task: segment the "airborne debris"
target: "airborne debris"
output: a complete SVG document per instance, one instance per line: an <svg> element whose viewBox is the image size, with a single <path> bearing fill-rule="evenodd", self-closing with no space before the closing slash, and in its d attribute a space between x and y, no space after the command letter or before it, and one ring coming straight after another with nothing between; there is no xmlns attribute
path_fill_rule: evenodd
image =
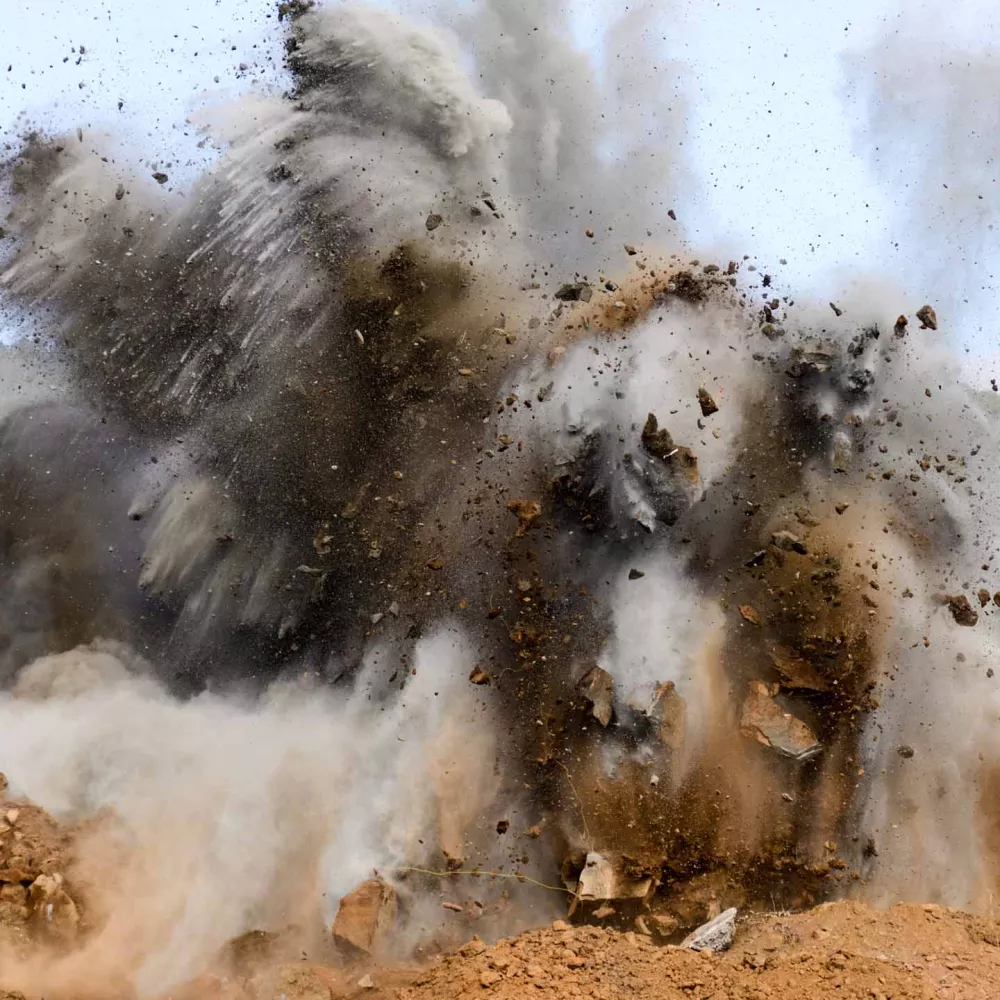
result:
<svg viewBox="0 0 1000 1000"><path fill-rule="evenodd" d="M829 690L829 684L807 660L783 646L774 646L770 651L769 655L776 669L783 679L782 686L791 689L801 689L824 692Z"/></svg>
<svg viewBox="0 0 1000 1000"><path fill-rule="evenodd" d="M739 605L739 612L745 620L754 625L760 627L762 624L761 616L753 606L748 604Z"/></svg>
<svg viewBox="0 0 1000 1000"><path fill-rule="evenodd" d="M741 713L740 728L744 735L797 761L805 761L818 754L822 747L812 730L803 722L781 708L774 699L779 689L778 685L770 687L759 680L750 684L750 692L744 702Z"/></svg>
<svg viewBox="0 0 1000 1000"><path fill-rule="evenodd" d="M947 595L943 596L943 602L947 604L957 624L969 627L977 625L979 614L972 606L967 597L963 594L957 595Z"/></svg>
<svg viewBox="0 0 1000 1000"><path fill-rule="evenodd" d="M554 297L561 301L575 301L590 302L592 295L592 288L587 282L581 281L563 284L555 293Z"/></svg>
<svg viewBox="0 0 1000 1000"><path fill-rule="evenodd" d="M928 304L923 306L916 312L916 316L922 323L921 329L926 329L937 330L937 320L935 310Z"/></svg>
<svg viewBox="0 0 1000 1000"><path fill-rule="evenodd" d="M646 575L644 572L634 568L629 570L628 579L631 581L637 580L642 578Z"/></svg>
<svg viewBox="0 0 1000 1000"><path fill-rule="evenodd" d="M507 509L516 516L519 523L514 537L524 537L529 529L535 524L541 514L541 505L536 501L524 499L513 499L507 503Z"/></svg>
<svg viewBox="0 0 1000 1000"><path fill-rule="evenodd" d="M842 316L843 312L839 307L832 302L829 303L831 309L837 317Z"/></svg>
<svg viewBox="0 0 1000 1000"><path fill-rule="evenodd" d="M580 682L579 688L581 693L591 706L591 714L603 727L607 727L612 717L614 697L614 684L613 679L609 673L595 664L584 676Z"/></svg>
<svg viewBox="0 0 1000 1000"><path fill-rule="evenodd" d="M637 254L636 248L632 245L628 244L624 244L624 250L629 256L633 256Z"/></svg>
<svg viewBox="0 0 1000 1000"><path fill-rule="evenodd" d="M897 749L898 754L905 759L910 759L914 757L915 753L914 749L908 745L899 745Z"/></svg>
<svg viewBox="0 0 1000 1000"><path fill-rule="evenodd" d="M159 184L162 185L166 183L169 179L169 175L161 171L157 171L152 174L153 179Z"/></svg>
<svg viewBox="0 0 1000 1000"><path fill-rule="evenodd" d="M733 942L735 934L736 908L729 908L705 924L699 927L682 942L681 947L699 951L706 951L717 953L727 950Z"/></svg>
<svg viewBox="0 0 1000 1000"><path fill-rule="evenodd" d="M433 213L428 215L425 221L425 226L428 232L433 231L439 227L444 222L443 217L439 214Z"/></svg>
<svg viewBox="0 0 1000 1000"><path fill-rule="evenodd" d="M800 538L790 531L782 530L772 534L771 539L773 545L778 548L785 551L792 551L803 555L807 554L807 549L805 544Z"/></svg>
<svg viewBox="0 0 1000 1000"><path fill-rule="evenodd" d="M490 675L481 668L477 667L471 671L469 678L470 682L476 685L486 685L490 683Z"/></svg>
<svg viewBox="0 0 1000 1000"><path fill-rule="evenodd" d="M586 856L583 868L580 872L576 885L576 899L583 901L604 901L622 899L640 899L646 896L653 887L653 878L647 875L633 875L626 871L624 859L607 857L596 852L590 852Z"/></svg>
<svg viewBox="0 0 1000 1000"><path fill-rule="evenodd" d="M719 408L712 396L705 387L698 387L697 396L703 417L707 417L717 412Z"/></svg>
<svg viewBox="0 0 1000 1000"><path fill-rule="evenodd" d="M896 337L902 337L905 335L908 324L908 318L904 315L900 314L897 318L894 325L894 333Z"/></svg>

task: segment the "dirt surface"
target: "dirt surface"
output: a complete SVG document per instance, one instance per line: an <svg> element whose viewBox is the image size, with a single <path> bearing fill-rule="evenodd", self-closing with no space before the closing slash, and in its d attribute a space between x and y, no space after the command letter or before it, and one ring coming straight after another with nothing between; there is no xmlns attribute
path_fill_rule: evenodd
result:
<svg viewBox="0 0 1000 1000"><path fill-rule="evenodd" d="M901 905L879 912L857 903L833 903L801 914L754 916L740 922L733 947L720 957L657 945L641 934L561 924L525 933L488 948L476 939L417 978L408 988L381 990L378 974L367 994L393 996L401 1000L446 1000L484 996L508 999L543 993L561 998L594 997L603 1000L628 996L683 1000L833 1000L960 1000L1000 996L1000 923L933 906Z"/></svg>

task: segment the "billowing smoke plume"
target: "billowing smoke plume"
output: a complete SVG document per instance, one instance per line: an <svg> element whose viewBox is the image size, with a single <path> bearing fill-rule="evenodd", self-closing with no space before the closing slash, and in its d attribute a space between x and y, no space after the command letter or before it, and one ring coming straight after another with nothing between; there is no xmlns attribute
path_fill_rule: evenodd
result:
<svg viewBox="0 0 1000 1000"><path fill-rule="evenodd" d="M867 290L831 309L793 303L742 262L702 262L672 254L671 198L686 166L669 152L682 109L675 76L646 15L629 13L612 30L627 58L595 69L571 47L556 9L495 2L455 11L450 33L359 4L281 5L293 90L254 96L208 117L220 160L189 190L103 160L91 135L27 136L8 164L14 250L0 280L10 302L31 316L38 344L18 348L26 364L61 365L30 401L11 400L3 423L0 759L13 789L76 827L69 883L85 901L78 947L47 966L20 956L8 978L54 994L87 981L156 995L221 962L226 943L251 929L285 933L303 951L330 948L324 928L353 887L376 876L399 893L398 949L438 947L571 911L669 937L722 904L800 906L837 894L913 895L977 905L998 828L985 802L996 783L989 677L992 538L993 421L942 348L936 318ZM663 81L642 110L627 97L634 78ZM983 727L967 717L971 693Z"/></svg>

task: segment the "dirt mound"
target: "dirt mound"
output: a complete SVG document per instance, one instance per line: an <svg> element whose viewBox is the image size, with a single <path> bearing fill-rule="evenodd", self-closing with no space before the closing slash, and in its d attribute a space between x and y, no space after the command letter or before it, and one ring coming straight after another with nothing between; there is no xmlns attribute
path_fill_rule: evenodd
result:
<svg viewBox="0 0 1000 1000"><path fill-rule="evenodd" d="M753 916L739 925L735 942L729 952L717 956L657 945L641 934L557 923L553 927L529 932L489 948L476 939L420 976L410 987L394 991L397 1000L445 1000L483 996L509 1000L539 991L562 998L593 997L602 1000L630 996L668 1000L789 1000L833 998L840 1000L905 1000L982 998L1000 996L1000 923L933 906L899 905L880 913L857 903L834 903L801 914Z"/></svg>

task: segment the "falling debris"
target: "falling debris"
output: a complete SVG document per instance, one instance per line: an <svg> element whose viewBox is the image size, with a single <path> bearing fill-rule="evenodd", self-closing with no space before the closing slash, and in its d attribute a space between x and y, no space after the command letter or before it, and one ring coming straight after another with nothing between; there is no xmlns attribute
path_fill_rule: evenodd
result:
<svg viewBox="0 0 1000 1000"><path fill-rule="evenodd" d="M977 593L977 596L981 607L985 607L991 602L991 594L986 588L980 588Z"/></svg>
<svg viewBox="0 0 1000 1000"><path fill-rule="evenodd" d="M590 302L592 295L592 288L587 282L581 281L563 284L556 292L554 296L557 300L569 302L574 301Z"/></svg>
<svg viewBox="0 0 1000 1000"><path fill-rule="evenodd" d="M839 307L832 302L829 303L831 309L837 317L842 316L843 312Z"/></svg>
<svg viewBox="0 0 1000 1000"><path fill-rule="evenodd" d="M758 680L750 684L750 692L743 704L740 725L744 735L797 761L805 761L818 754L823 749L815 735L806 724L781 708L774 699L779 689L778 684L771 687Z"/></svg>
<svg viewBox="0 0 1000 1000"><path fill-rule="evenodd" d="M425 226L428 232L433 231L439 227L444 222L443 217L439 214L433 213L428 215L425 221Z"/></svg>
<svg viewBox="0 0 1000 1000"><path fill-rule="evenodd" d="M760 627L762 624L761 616L753 606L748 604L739 605L739 612L745 620L754 625Z"/></svg>
<svg viewBox="0 0 1000 1000"><path fill-rule="evenodd" d="M705 387L698 387L697 396L703 417L707 417L717 412L719 408L712 396Z"/></svg>
<svg viewBox="0 0 1000 1000"><path fill-rule="evenodd" d="M624 249L626 253L630 256L634 256L637 252L636 248L632 245L628 244L624 244Z"/></svg>
<svg viewBox="0 0 1000 1000"><path fill-rule="evenodd" d="M772 662L782 679L782 686L791 689L801 689L819 692L829 691L829 684L807 660L783 646L776 646L771 649L769 654Z"/></svg>
<svg viewBox="0 0 1000 1000"><path fill-rule="evenodd" d="M928 304L921 307L916 313L916 317L922 324L921 329L926 329L937 330L937 322L936 313L932 306Z"/></svg>
<svg viewBox="0 0 1000 1000"><path fill-rule="evenodd" d="M631 581L637 580L642 578L646 575L644 572L634 568L629 570L628 579Z"/></svg>
<svg viewBox="0 0 1000 1000"><path fill-rule="evenodd" d="M585 674L580 683L580 692L590 705L590 712L593 716L602 726L607 727L611 720L613 712L614 694L614 684L613 679L609 673L600 667L595 665Z"/></svg>
<svg viewBox="0 0 1000 1000"><path fill-rule="evenodd" d="M698 951L706 951L717 953L727 950L732 944L735 936L736 908L729 908L693 932L682 942L681 947L687 948Z"/></svg>
<svg viewBox="0 0 1000 1000"><path fill-rule="evenodd" d="M513 499L507 503L507 509L517 517L518 525L515 535L523 538L541 515L541 506L538 502L525 499Z"/></svg>
<svg viewBox="0 0 1000 1000"><path fill-rule="evenodd" d="M674 681L667 681L659 686L647 714L656 724L656 731L661 742L670 750L677 751L683 747L686 733L687 719L687 707L684 699L677 690Z"/></svg>
<svg viewBox="0 0 1000 1000"><path fill-rule="evenodd" d="M908 745L899 745L897 749L898 754L905 759L910 759L914 757L915 753L914 749Z"/></svg>
<svg viewBox="0 0 1000 1000"><path fill-rule="evenodd" d="M908 318L904 315L900 314L897 318L894 325L894 335L897 337L902 337L905 335L908 324Z"/></svg>
<svg viewBox="0 0 1000 1000"><path fill-rule="evenodd" d="M956 595L945 595L941 600L947 604L957 624L969 627L975 626L978 622L979 614L972 606L969 600L963 593Z"/></svg>
<svg viewBox="0 0 1000 1000"><path fill-rule="evenodd" d="M774 546L782 550L795 552L803 555L807 554L807 549L805 544L800 538L790 531L784 530L772 534L771 541Z"/></svg>
<svg viewBox="0 0 1000 1000"><path fill-rule="evenodd" d="M477 667L471 671L469 678L470 682L476 685L486 685L490 683L490 675L481 668Z"/></svg>
<svg viewBox="0 0 1000 1000"><path fill-rule="evenodd" d="M169 179L169 175L163 172L157 171L152 174L153 179L159 184L162 185L166 183Z"/></svg>
<svg viewBox="0 0 1000 1000"><path fill-rule="evenodd" d="M347 895L342 898L332 927L332 935L337 944L362 953L375 955L382 949L388 936L395 928L398 910L397 894L392 886L380 879L372 879L363 883Z"/></svg>

